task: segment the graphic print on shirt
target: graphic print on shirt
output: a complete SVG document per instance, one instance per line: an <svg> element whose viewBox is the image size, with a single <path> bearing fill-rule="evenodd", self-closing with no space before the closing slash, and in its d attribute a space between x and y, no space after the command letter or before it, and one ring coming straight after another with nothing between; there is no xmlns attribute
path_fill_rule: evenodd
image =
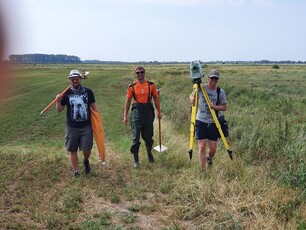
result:
<svg viewBox="0 0 306 230"><path fill-rule="evenodd" d="M72 121L84 121L88 120L89 116L87 106L88 99L88 95L86 94L80 94L78 95L69 95L69 101L71 108L71 117Z"/></svg>
<svg viewBox="0 0 306 230"><path fill-rule="evenodd" d="M201 96L203 102L204 100L205 104L204 102L204 107L201 111L201 113L206 113L206 115L210 115L210 111L205 99L204 95ZM217 99L217 95L215 94L207 93L210 100L212 102L215 104L216 104Z"/></svg>

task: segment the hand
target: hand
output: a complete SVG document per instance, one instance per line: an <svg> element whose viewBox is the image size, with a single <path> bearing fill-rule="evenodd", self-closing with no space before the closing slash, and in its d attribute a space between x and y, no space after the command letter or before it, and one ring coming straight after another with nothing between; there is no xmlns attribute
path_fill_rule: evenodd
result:
<svg viewBox="0 0 306 230"><path fill-rule="evenodd" d="M193 106L195 103L195 98L192 92L189 97L190 102Z"/></svg>
<svg viewBox="0 0 306 230"><path fill-rule="evenodd" d="M128 117L126 116L124 116L124 124L127 125L128 123Z"/></svg>
<svg viewBox="0 0 306 230"><path fill-rule="evenodd" d="M162 118L162 114L160 113L158 113L157 117L158 115L158 119L161 119Z"/></svg>
<svg viewBox="0 0 306 230"><path fill-rule="evenodd" d="M63 97L61 94L58 94L56 97L57 102L61 100Z"/></svg>
<svg viewBox="0 0 306 230"><path fill-rule="evenodd" d="M216 105L212 102L211 101L210 106L211 108L216 110Z"/></svg>

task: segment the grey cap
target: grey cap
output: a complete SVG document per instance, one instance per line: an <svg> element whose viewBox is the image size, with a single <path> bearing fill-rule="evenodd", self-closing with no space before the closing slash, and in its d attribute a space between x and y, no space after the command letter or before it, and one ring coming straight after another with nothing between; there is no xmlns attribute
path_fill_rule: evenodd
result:
<svg viewBox="0 0 306 230"><path fill-rule="evenodd" d="M69 78L75 77L79 77L82 78L82 77L79 71L77 70L71 70L69 76Z"/></svg>
<svg viewBox="0 0 306 230"><path fill-rule="evenodd" d="M214 77L220 78L219 77L219 71L215 69L212 69L209 74L208 76L209 78Z"/></svg>

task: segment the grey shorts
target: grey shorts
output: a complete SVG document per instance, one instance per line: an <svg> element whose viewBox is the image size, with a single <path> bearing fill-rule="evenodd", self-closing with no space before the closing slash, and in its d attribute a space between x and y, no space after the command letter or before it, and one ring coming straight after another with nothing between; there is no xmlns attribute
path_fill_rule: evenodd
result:
<svg viewBox="0 0 306 230"><path fill-rule="evenodd" d="M91 126L89 125L85 127L79 128L74 127L70 127L66 125L65 138L65 142L66 150L69 152L75 152L79 149L81 151L88 151L92 149L93 145L93 134Z"/></svg>

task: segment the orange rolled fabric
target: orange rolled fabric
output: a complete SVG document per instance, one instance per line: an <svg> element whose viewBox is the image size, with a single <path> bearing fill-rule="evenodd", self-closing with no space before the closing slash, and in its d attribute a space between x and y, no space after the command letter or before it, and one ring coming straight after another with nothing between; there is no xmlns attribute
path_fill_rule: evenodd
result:
<svg viewBox="0 0 306 230"><path fill-rule="evenodd" d="M94 136L98 148L100 159L101 157L102 163L105 163L105 159L106 153L105 155L104 137L104 131L102 123L102 118L100 114L91 108L91 115L90 120L91 118L91 124Z"/></svg>

